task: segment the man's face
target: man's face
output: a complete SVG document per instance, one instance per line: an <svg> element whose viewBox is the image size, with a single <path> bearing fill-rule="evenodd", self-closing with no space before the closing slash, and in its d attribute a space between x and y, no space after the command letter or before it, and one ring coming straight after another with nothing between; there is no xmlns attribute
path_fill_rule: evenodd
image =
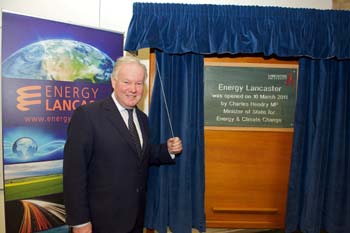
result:
<svg viewBox="0 0 350 233"><path fill-rule="evenodd" d="M131 108L135 107L142 97L144 88L144 76L145 76L143 68L137 64L131 63L129 64L123 64L120 68L117 79L113 77L111 78L112 86L114 89L114 94L118 102L125 108Z"/></svg>

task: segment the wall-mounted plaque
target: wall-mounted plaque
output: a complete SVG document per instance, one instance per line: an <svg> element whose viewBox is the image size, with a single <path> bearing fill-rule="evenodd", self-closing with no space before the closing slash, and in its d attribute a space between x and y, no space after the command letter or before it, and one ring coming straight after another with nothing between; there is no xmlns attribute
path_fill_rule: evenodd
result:
<svg viewBox="0 0 350 233"><path fill-rule="evenodd" d="M205 126L224 127L230 127L249 130L265 130L292 129L294 126L294 116L297 88L298 65L278 64L244 63L205 63L204 75L205 77L205 92L204 96L205 112Z"/></svg>

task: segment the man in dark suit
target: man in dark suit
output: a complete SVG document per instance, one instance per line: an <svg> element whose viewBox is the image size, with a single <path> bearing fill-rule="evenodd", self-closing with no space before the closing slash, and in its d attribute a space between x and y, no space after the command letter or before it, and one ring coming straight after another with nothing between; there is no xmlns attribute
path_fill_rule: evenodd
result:
<svg viewBox="0 0 350 233"><path fill-rule="evenodd" d="M64 150L63 182L64 186L64 196L66 211L66 221L68 225L73 226L73 233L143 233L143 224L145 204L146 183L148 172L148 166L152 164L174 163L174 156L182 151L182 142L178 137L170 138L166 143L159 145L153 145L149 143L148 117L135 106L142 99L145 79L147 74L146 68L136 57L126 56L117 60L112 74L111 81L114 91L109 98L79 107L74 112L67 130L67 139Z"/></svg>

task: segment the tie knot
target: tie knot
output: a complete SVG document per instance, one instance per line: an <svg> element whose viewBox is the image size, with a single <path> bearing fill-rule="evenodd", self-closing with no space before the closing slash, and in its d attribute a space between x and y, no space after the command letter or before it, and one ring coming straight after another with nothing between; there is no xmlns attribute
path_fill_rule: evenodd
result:
<svg viewBox="0 0 350 233"><path fill-rule="evenodd" d="M128 111L129 117L132 117L133 115L133 109L125 109Z"/></svg>

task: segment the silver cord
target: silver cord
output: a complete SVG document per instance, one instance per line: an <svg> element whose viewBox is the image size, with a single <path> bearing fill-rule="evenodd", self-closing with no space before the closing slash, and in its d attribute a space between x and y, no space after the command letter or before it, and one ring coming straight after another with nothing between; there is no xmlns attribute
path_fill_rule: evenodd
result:
<svg viewBox="0 0 350 233"><path fill-rule="evenodd" d="M161 88L163 96L165 106L168 118L169 123L172 136L173 138L174 136L174 134L172 124L170 117L168 106L164 90L163 82L161 76L159 69L157 58L156 59L156 64L157 70L160 80Z"/></svg>

